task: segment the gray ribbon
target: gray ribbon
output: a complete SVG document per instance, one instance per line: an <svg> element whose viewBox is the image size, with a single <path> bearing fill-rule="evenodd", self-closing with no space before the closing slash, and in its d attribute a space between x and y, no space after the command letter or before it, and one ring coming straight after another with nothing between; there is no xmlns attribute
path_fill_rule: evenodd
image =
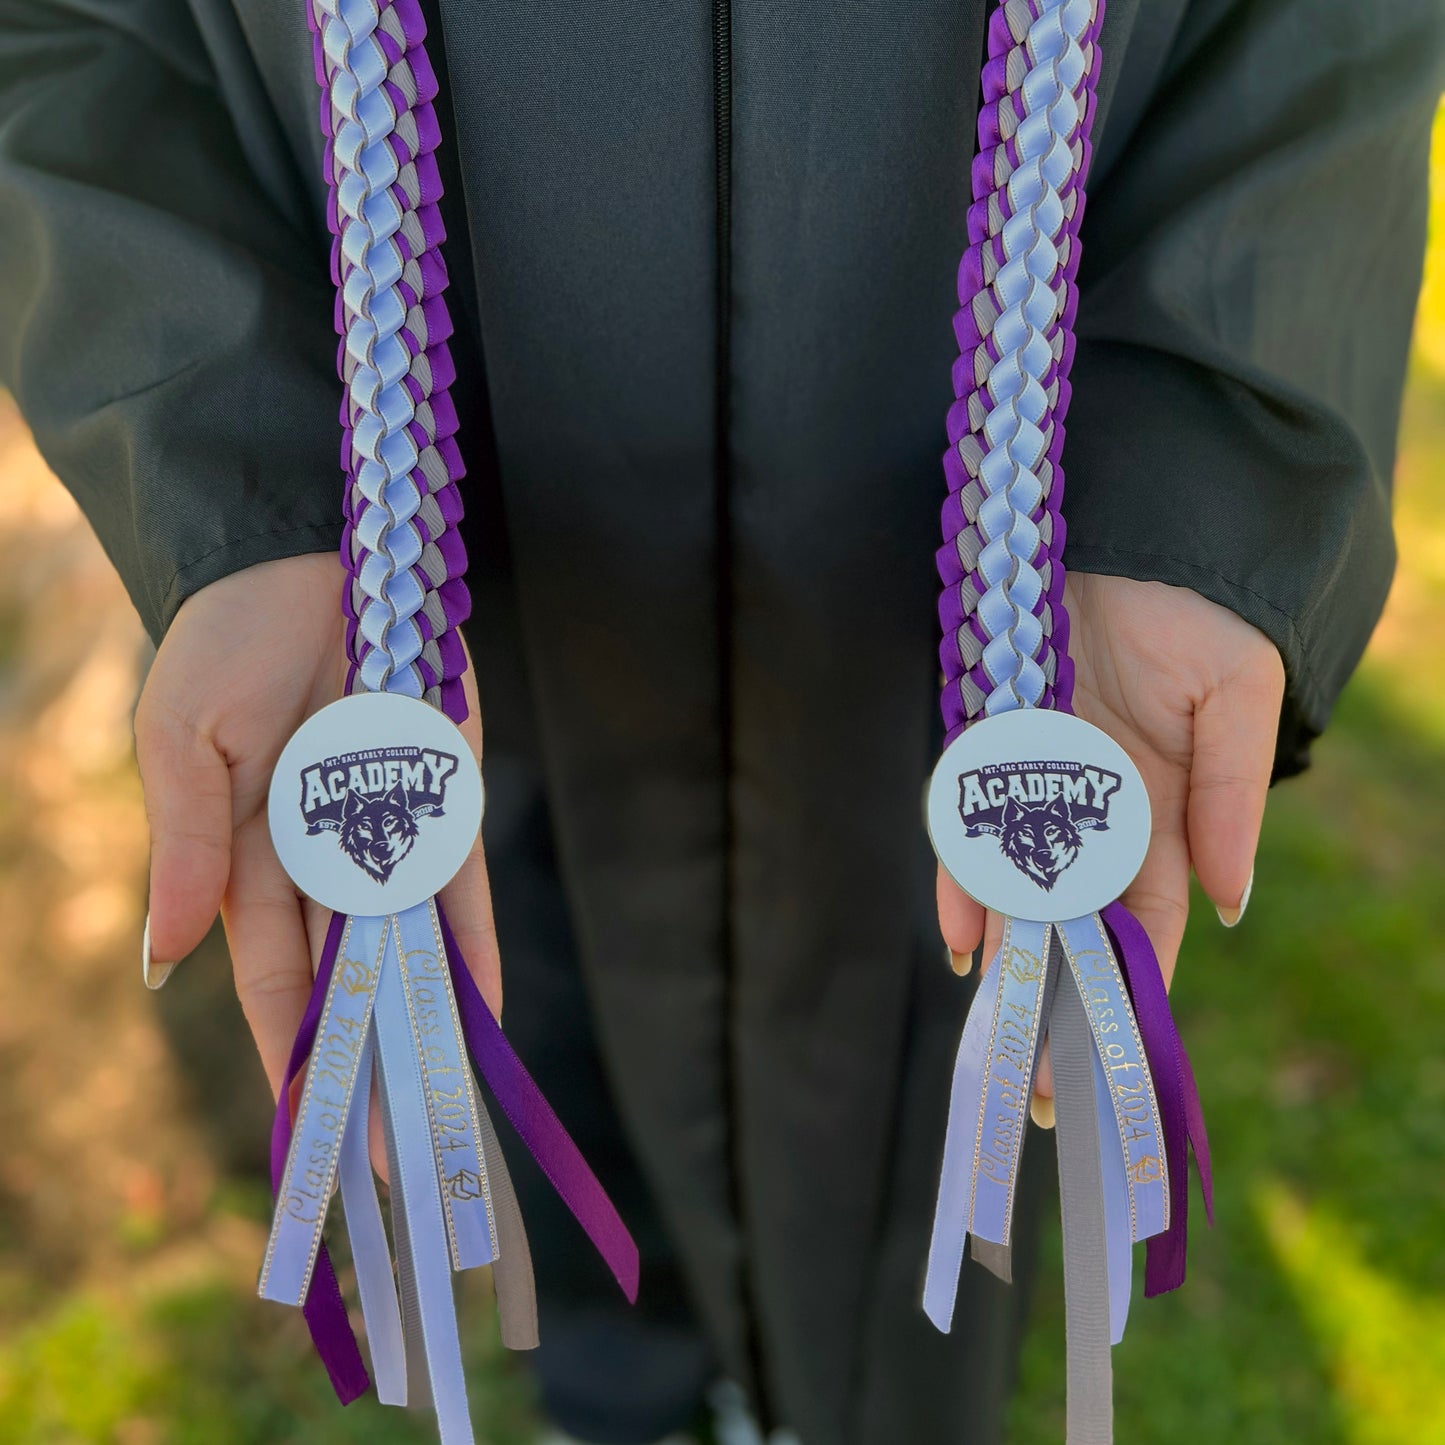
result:
<svg viewBox="0 0 1445 1445"><path fill-rule="evenodd" d="M489 1160L492 1205L500 1249L492 1267L502 1343L510 1350L534 1350L539 1342L535 1283L528 1239L512 1181L497 1140L493 1124L483 1101L478 1095L477 1104L483 1155Z"/></svg>
<svg viewBox="0 0 1445 1445"><path fill-rule="evenodd" d="M1110 1291L1098 1114L1095 1094L1092 1032L1072 970L1061 970L1050 1021L1051 1054L1057 1114L1056 1129L1063 1226L1067 1372L1067 1445L1113 1445Z"/></svg>

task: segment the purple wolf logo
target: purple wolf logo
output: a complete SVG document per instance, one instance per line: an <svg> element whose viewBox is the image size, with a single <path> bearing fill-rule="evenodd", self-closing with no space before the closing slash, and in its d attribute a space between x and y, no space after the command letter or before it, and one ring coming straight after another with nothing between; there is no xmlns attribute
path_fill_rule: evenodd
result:
<svg viewBox="0 0 1445 1445"><path fill-rule="evenodd" d="M959 776L959 810L968 837L996 836L1003 854L1022 873L1043 890L1051 891L1061 873L1074 863L1084 846L1084 832L1106 829L1110 800L1122 783L1118 773L1070 762L1041 761L994 764Z"/></svg>
<svg viewBox="0 0 1445 1445"><path fill-rule="evenodd" d="M378 883L386 883L400 862L411 852L419 833L419 818L442 815L446 783L459 766L456 756L406 745L359 751L330 758L301 771L301 811L310 835L337 832L340 846L352 862Z"/></svg>

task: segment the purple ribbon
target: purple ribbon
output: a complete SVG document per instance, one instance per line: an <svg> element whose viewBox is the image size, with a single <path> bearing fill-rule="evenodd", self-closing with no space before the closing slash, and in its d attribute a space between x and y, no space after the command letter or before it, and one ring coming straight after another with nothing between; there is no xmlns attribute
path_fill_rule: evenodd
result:
<svg viewBox="0 0 1445 1445"><path fill-rule="evenodd" d="M467 968L440 901L437 910L463 1030L474 1063L525 1144L605 1261L630 1303L636 1301L641 1263L637 1246L606 1193L505 1036ZM370 1382L325 1244L321 1245L303 1311L313 1343L341 1403L348 1404L366 1392ZM271 1142L272 1194L279 1193L292 1133L291 1097L294 1084L303 1075L313 1046L346 920L344 915L332 914L311 995L292 1050L274 1118Z"/></svg>
<svg viewBox="0 0 1445 1445"><path fill-rule="evenodd" d="M455 994L468 1047L480 1073L520 1137L607 1264L630 1303L636 1301L640 1266L637 1246L598 1180L511 1046L468 969L439 899L437 909Z"/></svg>
<svg viewBox="0 0 1445 1445"><path fill-rule="evenodd" d="M1194 1074L1168 1004L1167 994L1155 952L1144 926L1118 901L1102 909L1102 917L1123 970L1156 1089L1164 1135L1170 1194L1170 1226L1165 1232L1150 1239L1147 1246L1145 1296L1152 1297L1181 1286L1186 1272L1188 1193L1188 1150L1192 1147L1199 1173L1206 1215L1211 1226L1214 1221L1212 1171L1207 1134Z"/></svg>

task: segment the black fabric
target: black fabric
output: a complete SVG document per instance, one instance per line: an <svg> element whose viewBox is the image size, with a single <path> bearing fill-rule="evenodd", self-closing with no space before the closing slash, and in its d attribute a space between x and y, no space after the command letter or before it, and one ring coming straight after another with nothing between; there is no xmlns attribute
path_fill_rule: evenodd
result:
<svg viewBox="0 0 1445 1445"><path fill-rule="evenodd" d="M632 1159L681 1270L679 1287L720 1363L811 1445L914 1439L997 1441L1022 1297L970 1269L953 1337L932 1334L917 1305L951 1056L966 999L940 959L919 797L937 741L933 547L985 9L980 0L884 7L791 0L649 6L628 1L438 0L451 122L444 156L477 608L471 628L490 748L537 778L601 1063ZM1088 217L1068 450L1068 564L1192 586L1265 630L1289 673L1280 771L1299 767L1373 626L1392 570L1388 496L1400 386L1423 241L1426 137L1440 81L1445 18L1435 0L1111 0ZM340 528L334 354L309 42L298 0L0 0L0 367L51 462L88 511L154 635L198 586L250 562L334 544ZM719 237L714 9L730 17L730 225ZM503 927L503 954L538 946L521 918Z"/></svg>
<svg viewBox="0 0 1445 1445"><path fill-rule="evenodd" d="M545 801L534 768L523 756L493 750L488 760L485 838L500 934L507 939L506 1031L551 1104L573 1133L639 1243L643 1281L636 1306L628 1307L605 1267L520 1140L507 1132L504 1146L532 1243L539 1303L540 1347L522 1357L535 1374L548 1417L572 1436L601 1445L647 1445L690 1426L704 1409L707 1390L719 1377L720 1365L691 1307L678 1260L629 1144L598 1051L589 1002L557 868Z"/></svg>

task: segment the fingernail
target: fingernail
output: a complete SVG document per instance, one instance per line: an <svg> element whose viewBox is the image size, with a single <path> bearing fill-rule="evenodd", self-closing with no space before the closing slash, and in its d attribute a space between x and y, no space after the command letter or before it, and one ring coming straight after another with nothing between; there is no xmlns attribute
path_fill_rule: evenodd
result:
<svg viewBox="0 0 1445 1445"><path fill-rule="evenodd" d="M1030 1115L1034 1123L1042 1128L1051 1129L1055 1127L1056 1119L1056 1109L1054 1097L1033 1093L1030 1102Z"/></svg>
<svg viewBox="0 0 1445 1445"><path fill-rule="evenodd" d="M1216 909L1220 921L1227 928L1233 928L1241 921L1250 899L1254 880L1254 871L1253 867L1238 905L1234 909L1222 908Z"/></svg>
<svg viewBox="0 0 1445 1445"><path fill-rule="evenodd" d="M143 930L142 950L143 980L147 989L154 991L159 990L166 982L175 968L175 963L159 963L152 958L150 923L148 913Z"/></svg>
<svg viewBox="0 0 1445 1445"><path fill-rule="evenodd" d="M966 977L971 973L973 966L973 953L957 953L950 948L946 947L946 952L950 968L958 977Z"/></svg>

